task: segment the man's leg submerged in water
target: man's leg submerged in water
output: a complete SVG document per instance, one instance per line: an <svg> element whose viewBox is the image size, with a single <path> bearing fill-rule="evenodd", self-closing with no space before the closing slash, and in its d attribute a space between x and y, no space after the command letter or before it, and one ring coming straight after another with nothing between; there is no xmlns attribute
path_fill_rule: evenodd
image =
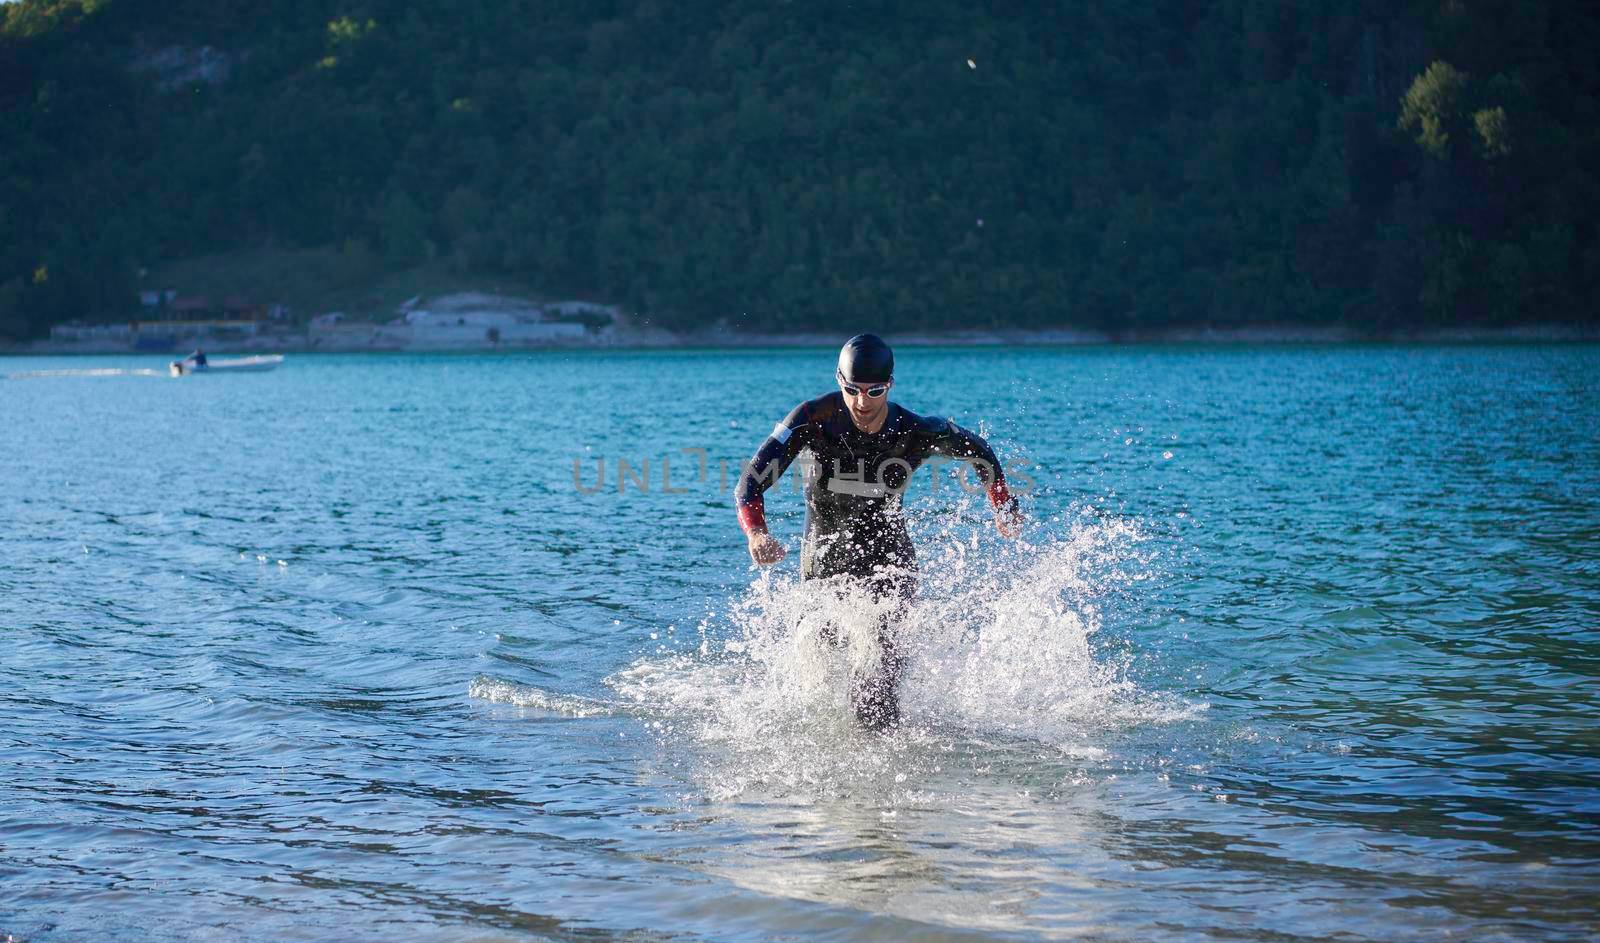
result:
<svg viewBox="0 0 1600 943"><path fill-rule="evenodd" d="M895 601L892 610L880 617L878 628L879 657L869 672L851 679L851 705L859 722L867 728L882 731L898 727L900 722L899 697L899 681L905 662L897 636L915 588L915 579L908 574L899 573L891 575L875 575L869 579L875 603L889 598Z"/></svg>
<svg viewBox="0 0 1600 943"><path fill-rule="evenodd" d="M802 546L801 571L804 580L842 576L869 590L875 604L893 599L893 608L879 618L877 629L878 652L867 673L853 674L850 681L850 704L859 722L868 729L887 730L899 725L898 685L905 660L896 636L916 589L915 558L908 539L884 541L866 545L825 535L809 534ZM823 628L823 638L836 645L841 639L832 625Z"/></svg>

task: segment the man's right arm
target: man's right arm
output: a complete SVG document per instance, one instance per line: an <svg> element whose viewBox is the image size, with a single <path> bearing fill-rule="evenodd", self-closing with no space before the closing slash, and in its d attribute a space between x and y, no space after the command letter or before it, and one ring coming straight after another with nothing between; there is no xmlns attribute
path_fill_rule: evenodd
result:
<svg viewBox="0 0 1600 943"><path fill-rule="evenodd" d="M782 545L768 533L764 515L764 492L779 480L792 462L809 443L814 427L807 404L801 404L776 426L743 469L735 490L735 504L741 529L745 532L752 557L759 565L776 562L786 555Z"/></svg>

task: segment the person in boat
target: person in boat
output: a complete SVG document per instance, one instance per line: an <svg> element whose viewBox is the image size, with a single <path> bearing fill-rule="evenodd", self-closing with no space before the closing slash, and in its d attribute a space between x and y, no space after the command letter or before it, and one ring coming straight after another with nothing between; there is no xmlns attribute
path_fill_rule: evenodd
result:
<svg viewBox="0 0 1600 943"><path fill-rule="evenodd" d="M799 404L772 431L745 466L735 490L735 505L751 558L757 565L771 565L788 553L765 525L763 495L801 453L810 449L816 462L805 484L807 514L801 552L802 580L841 578L862 584L876 600L895 599L896 606L880 625L878 671L869 677L852 679L850 700L857 719L869 729L886 730L899 725L898 682L904 661L895 634L907 603L917 590L915 553L901 510L901 499L916 468L932 454L970 461L986 489L998 530L1008 538L1019 534L1022 519L1016 498L1009 493L999 461L985 439L943 418L920 416L889 400L895 364L891 348L875 334L853 336L841 349L835 372L839 390Z"/></svg>

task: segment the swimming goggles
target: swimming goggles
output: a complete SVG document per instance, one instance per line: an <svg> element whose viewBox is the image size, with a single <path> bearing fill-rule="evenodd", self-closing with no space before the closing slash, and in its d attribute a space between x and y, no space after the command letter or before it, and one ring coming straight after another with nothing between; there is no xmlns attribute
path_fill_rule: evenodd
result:
<svg viewBox="0 0 1600 943"><path fill-rule="evenodd" d="M856 396L864 392L868 397L875 398L882 397L889 388L889 383L875 384L864 389L845 380L842 372L836 370L836 374L844 392L849 395Z"/></svg>

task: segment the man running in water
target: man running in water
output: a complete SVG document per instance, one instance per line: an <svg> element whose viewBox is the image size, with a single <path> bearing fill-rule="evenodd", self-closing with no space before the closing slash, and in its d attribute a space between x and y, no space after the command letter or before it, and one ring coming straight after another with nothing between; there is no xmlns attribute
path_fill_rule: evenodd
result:
<svg viewBox="0 0 1600 943"><path fill-rule="evenodd" d="M862 725L882 731L899 723L897 684L902 663L893 627L916 588L915 555L901 510L901 498L915 469L932 454L971 460L994 508L997 529L1008 538L1018 535L1021 519L1016 500L1009 494L997 457L982 438L942 418L918 416L886 398L893 381L893 352L874 334L851 337L840 352L836 375L841 390L800 404L772 432L745 467L734 494L739 519L753 562L764 566L782 560L787 551L765 528L763 494L803 451L811 449L816 463L805 485L807 512L801 555L801 573L804 580L842 576L863 582L875 599L898 599L895 615L879 625L880 669L873 677L852 680L851 704Z"/></svg>

